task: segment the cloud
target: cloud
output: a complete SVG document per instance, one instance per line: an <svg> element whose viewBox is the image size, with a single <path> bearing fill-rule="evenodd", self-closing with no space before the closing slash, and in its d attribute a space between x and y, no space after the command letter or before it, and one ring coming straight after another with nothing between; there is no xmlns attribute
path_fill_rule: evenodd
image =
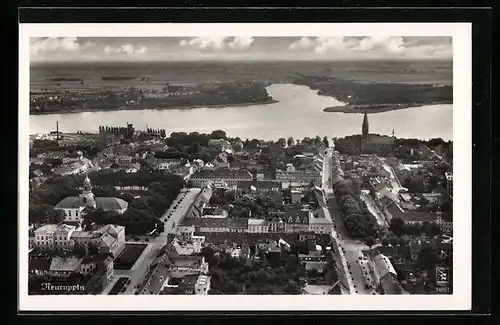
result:
<svg viewBox="0 0 500 325"><path fill-rule="evenodd" d="M342 51L346 49L346 45L344 42L344 38L342 37L317 37L316 40L316 45L314 49L315 54L323 55L333 51Z"/></svg>
<svg viewBox="0 0 500 325"><path fill-rule="evenodd" d="M76 37L62 37L52 38L35 38L31 39L30 46L30 50L32 54L37 55L43 55L51 53L60 52L76 52L83 49L93 47L94 43L90 41L81 44Z"/></svg>
<svg viewBox="0 0 500 325"><path fill-rule="evenodd" d="M244 49L250 47L254 41L254 38L252 37L235 37L226 45L230 48L237 49Z"/></svg>
<svg viewBox="0 0 500 325"><path fill-rule="evenodd" d="M313 38L307 37L303 37L289 44L288 49L296 51L311 51L317 55L322 56L330 54L334 54L347 57L358 55L373 57L385 57L389 58L396 57L448 57L452 56L451 38L443 37L411 37L389 36L371 36L369 37L319 37Z"/></svg>
<svg viewBox="0 0 500 325"><path fill-rule="evenodd" d="M130 44L125 44L118 47L107 46L104 48L104 52L108 54L121 54L132 55L143 54L147 52L147 47L142 45L137 45L137 46Z"/></svg>
<svg viewBox="0 0 500 325"><path fill-rule="evenodd" d="M299 41L294 42L289 45L289 49L293 50L300 49L306 50L309 49L313 48L315 45L314 41L312 40L308 37L303 37L298 40Z"/></svg>
<svg viewBox="0 0 500 325"><path fill-rule="evenodd" d="M216 51L226 49L234 49L238 50L245 49L250 47L254 41L254 37L197 37L189 40L181 40L179 44L183 47L187 47L204 50L209 50Z"/></svg>

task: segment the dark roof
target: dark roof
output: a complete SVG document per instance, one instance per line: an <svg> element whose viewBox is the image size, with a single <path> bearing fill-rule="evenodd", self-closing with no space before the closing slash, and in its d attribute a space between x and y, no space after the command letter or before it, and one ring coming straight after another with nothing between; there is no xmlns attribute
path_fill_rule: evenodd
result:
<svg viewBox="0 0 500 325"><path fill-rule="evenodd" d="M239 219L233 218L229 219L225 218L187 218L182 221L181 225L184 226L207 227L212 227L225 228L223 227L232 228L248 228L248 219Z"/></svg>
<svg viewBox="0 0 500 325"><path fill-rule="evenodd" d="M95 199L96 203L96 207L105 210L119 210L127 208L128 204L127 202L122 199L114 197L96 197Z"/></svg>
<svg viewBox="0 0 500 325"><path fill-rule="evenodd" d="M394 246L390 245L392 246L380 246L376 248L377 252L387 256L387 257L392 258L407 258L409 257L409 253L410 247L407 245L398 245Z"/></svg>
<svg viewBox="0 0 500 325"><path fill-rule="evenodd" d="M373 134L369 134L368 137L367 141L368 143L379 144L385 144L390 145L394 144L394 138L387 136L382 136Z"/></svg>
<svg viewBox="0 0 500 325"><path fill-rule="evenodd" d="M129 205L127 202L119 198L111 197L95 197L96 208L100 208L104 210L120 210L125 208ZM77 208L83 206L83 203L80 197L67 197L56 204L54 208L65 209L72 209Z"/></svg>
<svg viewBox="0 0 500 325"><path fill-rule="evenodd" d="M29 262L29 271L42 270L48 271L50 268L51 263L53 258L49 257L33 257Z"/></svg>
<svg viewBox="0 0 500 325"><path fill-rule="evenodd" d="M57 208L64 209L70 209L77 208L81 206L82 206L82 202L80 198L81 197L66 197L54 206L54 208L59 209Z"/></svg>
<svg viewBox="0 0 500 325"><path fill-rule="evenodd" d="M145 294L158 294L162 288L164 283L167 279L167 277L169 273L167 267L161 264L158 264L152 272L152 273L144 289L145 290Z"/></svg>
<svg viewBox="0 0 500 325"><path fill-rule="evenodd" d="M248 170L242 169L219 168L214 170L208 170L206 169L198 171L191 176L191 178L224 178L229 177L238 178L247 178L252 179L252 174Z"/></svg>
<svg viewBox="0 0 500 325"><path fill-rule="evenodd" d="M263 181L238 181L237 184L237 188L244 191L249 191L251 190L251 186L253 186L258 190L274 188L276 188L280 190L282 189L282 182L278 181L265 180Z"/></svg>
<svg viewBox="0 0 500 325"><path fill-rule="evenodd" d="M425 222L423 221L434 222L437 217L436 213L417 211L401 211L397 205L398 204L391 204L387 209L393 218L399 218L406 222Z"/></svg>

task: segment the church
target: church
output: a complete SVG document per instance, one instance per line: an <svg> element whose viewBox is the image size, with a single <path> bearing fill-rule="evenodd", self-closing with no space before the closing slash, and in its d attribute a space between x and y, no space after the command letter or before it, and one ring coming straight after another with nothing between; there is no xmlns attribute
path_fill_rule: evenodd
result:
<svg viewBox="0 0 500 325"><path fill-rule="evenodd" d="M54 206L54 209L63 211L65 218L63 223L70 224L80 224L82 220L82 212L85 208L100 209L107 211L113 211L122 214L128 209L128 203L122 199L114 197L96 197L92 192L92 187L91 182L87 175L83 183L83 190L79 197L66 197Z"/></svg>
<svg viewBox="0 0 500 325"><path fill-rule="evenodd" d="M383 136L375 134L369 134L369 126L367 113L365 112L362 125L362 132L360 149L362 154L386 154L392 151L394 148L395 141L394 130L393 131L392 137L388 136Z"/></svg>

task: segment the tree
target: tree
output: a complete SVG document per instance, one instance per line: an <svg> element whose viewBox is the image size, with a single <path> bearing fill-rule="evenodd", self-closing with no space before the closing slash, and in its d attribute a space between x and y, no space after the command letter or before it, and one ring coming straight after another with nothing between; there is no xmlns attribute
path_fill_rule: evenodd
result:
<svg viewBox="0 0 500 325"><path fill-rule="evenodd" d="M365 239L365 243L368 247L372 248L370 247L376 244L376 241L374 237L372 236L370 236Z"/></svg>
<svg viewBox="0 0 500 325"><path fill-rule="evenodd" d="M403 235L403 236L399 238L399 244L402 246L406 246L409 242L409 237L405 235Z"/></svg>
<svg viewBox="0 0 500 325"><path fill-rule="evenodd" d="M300 288L295 282L291 282L284 288L284 292L288 294L300 294Z"/></svg>
<svg viewBox="0 0 500 325"><path fill-rule="evenodd" d="M390 224L390 228L393 233L397 236L399 237L400 236L403 234L403 229L404 221L400 218L396 218L398 217L391 219Z"/></svg>
<svg viewBox="0 0 500 325"><path fill-rule="evenodd" d="M393 246L395 246L399 244L399 241L397 237L393 237L389 238L389 243Z"/></svg>
<svg viewBox="0 0 500 325"><path fill-rule="evenodd" d="M294 145L294 139L291 137L290 136L287 140L287 146L289 147Z"/></svg>
<svg viewBox="0 0 500 325"><path fill-rule="evenodd" d="M329 144L328 137L325 136L322 141L323 141L323 143L325 147L329 147Z"/></svg>
<svg viewBox="0 0 500 325"><path fill-rule="evenodd" d="M227 139L227 136L225 131L221 130L215 130L210 134L210 138L215 139Z"/></svg>
<svg viewBox="0 0 500 325"><path fill-rule="evenodd" d="M308 254L309 252L309 248L306 242L302 241L300 241L293 244L292 244L291 248L291 252L295 254Z"/></svg>
<svg viewBox="0 0 500 325"><path fill-rule="evenodd" d="M386 247L387 246L389 245L389 240L387 238L383 238L381 242L382 246Z"/></svg>
<svg viewBox="0 0 500 325"><path fill-rule="evenodd" d="M241 288L242 287L235 282L231 280L225 284L223 292L224 291L225 294L237 294L240 292Z"/></svg>
<svg viewBox="0 0 500 325"><path fill-rule="evenodd" d="M421 250L419 255L418 255L416 263L417 267L418 267L423 270L429 270L435 267L435 266L437 262L437 256L436 251L432 246L428 245L424 245Z"/></svg>

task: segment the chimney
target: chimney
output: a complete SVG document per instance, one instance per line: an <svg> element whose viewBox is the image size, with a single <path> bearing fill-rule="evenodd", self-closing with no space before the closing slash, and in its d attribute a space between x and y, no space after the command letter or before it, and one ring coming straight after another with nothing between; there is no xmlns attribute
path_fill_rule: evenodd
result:
<svg viewBox="0 0 500 325"><path fill-rule="evenodd" d="M56 139L58 142L59 138L59 125L57 120L56 122Z"/></svg>

